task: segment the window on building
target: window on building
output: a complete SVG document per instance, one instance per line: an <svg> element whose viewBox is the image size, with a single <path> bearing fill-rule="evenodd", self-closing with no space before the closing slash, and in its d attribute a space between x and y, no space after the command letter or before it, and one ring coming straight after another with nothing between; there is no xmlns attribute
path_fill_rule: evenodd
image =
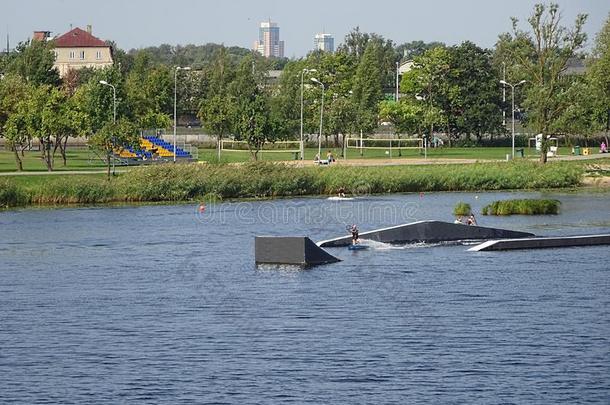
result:
<svg viewBox="0 0 610 405"><path fill-rule="evenodd" d="M101 60L102 58L102 52L98 50L96 53L96 58L97 60Z"/></svg>
<svg viewBox="0 0 610 405"><path fill-rule="evenodd" d="M69 53L69 57L70 59L74 59L75 57L75 51L73 50L72 49Z"/></svg>
<svg viewBox="0 0 610 405"><path fill-rule="evenodd" d="M80 51L80 59L83 60L85 59L85 51L83 50L84 51Z"/></svg>

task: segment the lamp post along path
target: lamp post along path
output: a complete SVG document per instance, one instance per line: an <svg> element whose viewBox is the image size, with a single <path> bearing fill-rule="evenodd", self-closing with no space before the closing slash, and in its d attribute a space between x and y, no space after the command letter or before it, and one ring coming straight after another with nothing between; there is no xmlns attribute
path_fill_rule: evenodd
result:
<svg viewBox="0 0 610 405"><path fill-rule="evenodd" d="M304 89L304 73L317 72L317 69L306 69L306 68L301 71L300 106L300 143L301 141L300 148L300 159L303 160L304 158L304 149L303 128L304 101L303 91Z"/></svg>
<svg viewBox="0 0 610 405"><path fill-rule="evenodd" d="M319 131L318 150L318 159L322 160L321 159L321 142L323 130L323 116L324 100L324 96L325 88L324 84L317 79L311 77L311 81L321 86L322 90L321 104L320 113L320 127Z"/></svg>
<svg viewBox="0 0 610 405"><path fill-rule="evenodd" d="M527 80L523 80L515 84L508 83L504 79L499 82L504 85L511 87L512 103L511 101L512 119L512 158L514 161L515 155L515 88L520 85L524 84Z"/></svg>
<svg viewBox="0 0 610 405"><path fill-rule="evenodd" d="M115 86L111 84L104 80L100 80L99 83L103 85L111 87L113 91L113 124L116 124L116 90ZM115 160L113 157L112 164L113 176L115 173ZM110 159L110 155L109 154L108 159ZM113 142L114 144L114 139Z"/></svg>

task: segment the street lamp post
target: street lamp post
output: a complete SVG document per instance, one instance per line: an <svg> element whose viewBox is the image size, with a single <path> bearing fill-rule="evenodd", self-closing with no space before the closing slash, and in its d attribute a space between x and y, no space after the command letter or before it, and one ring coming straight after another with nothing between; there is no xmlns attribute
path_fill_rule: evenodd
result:
<svg viewBox="0 0 610 405"><path fill-rule="evenodd" d="M323 118L324 98L324 94L325 88L324 84L317 79L311 77L311 81L321 86L322 90L321 104L320 113L320 128L319 132L318 153L318 158L321 159L321 142L323 130Z"/></svg>
<svg viewBox="0 0 610 405"><path fill-rule="evenodd" d="M116 90L115 86L111 84L104 80L100 80L99 83L103 85L111 87L113 91L113 123L116 124ZM113 175L115 175L115 161L114 157L112 163ZM110 155L107 157L110 158ZM114 139L113 142L114 144Z"/></svg>
<svg viewBox="0 0 610 405"><path fill-rule="evenodd" d="M399 100L399 82L400 66L400 62L396 62L396 74L395 93L395 101L398 102Z"/></svg>
<svg viewBox="0 0 610 405"><path fill-rule="evenodd" d="M179 66L175 68L174 83L175 81L174 92L174 115L173 138L173 162L176 163L176 139L177 117L177 75L179 70L187 71L192 69L189 67L179 67Z"/></svg>
<svg viewBox="0 0 610 405"><path fill-rule="evenodd" d="M99 82L100 84L108 86L112 88L113 92L113 123L116 123L116 90L115 86L111 84L104 80L100 80Z"/></svg>
<svg viewBox="0 0 610 405"><path fill-rule="evenodd" d="M504 85L508 85L511 89L512 101L512 153L512 157L513 161L515 157L515 87L525 83L526 81L527 80L523 80L515 84L508 83L504 79L499 82Z"/></svg>
<svg viewBox="0 0 610 405"><path fill-rule="evenodd" d="M300 157L302 161L304 158L304 153L303 132L303 122L304 100L303 96L304 80L304 73L317 72L317 69L306 69L306 68L301 71L301 78L300 109L300 142L301 140L300 149Z"/></svg>

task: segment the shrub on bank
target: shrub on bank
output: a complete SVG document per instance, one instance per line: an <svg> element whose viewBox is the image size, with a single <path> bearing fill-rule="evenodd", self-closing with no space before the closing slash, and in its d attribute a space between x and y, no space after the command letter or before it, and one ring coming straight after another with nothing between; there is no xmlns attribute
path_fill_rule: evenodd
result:
<svg viewBox="0 0 610 405"><path fill-rule="evenodd" d="M29 197L25 191L21 188L14 184L8 180L0 180L0 207L4 207L6 208L27 205L29 202Z"/></svg>
<svg viewBox="0 0 610 405"><path fill-rule="evenodd" d="M505 200L495 201L489 204L482 209L483 215L547 215L551 214L555 215L559 213L560 201L548 199L514 199L510 200Z"/></svg>
<svg viewBox="0 0 610 405"><path fill-rule="evenodd" d="M30 191L30 199L33 204L86 204L107 203L115 200L114 186L104 179L96 178L80 178L73 176L64 176L66 177L53 178Z"/></svg>
<svg viewBox="0 0 610 405"><path fill-rule="evenodd" d="M471 213L471 208L470 204L462 202L458 202L454 208L453 213L456 216L469 216Z"/></svg>

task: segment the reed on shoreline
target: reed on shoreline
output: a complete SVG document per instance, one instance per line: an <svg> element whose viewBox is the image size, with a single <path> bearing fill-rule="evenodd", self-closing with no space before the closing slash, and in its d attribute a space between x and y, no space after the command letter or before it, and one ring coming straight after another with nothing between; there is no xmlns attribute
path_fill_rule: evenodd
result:
<svg viewBox="0 0 610 405"><path fill-rule="evenodd" d="M482 209L482 215L556 215L559 213L560 201L548 199L513 199L511 200L503 200L495 201L489 204Z"/></svg>
<svg viewBox="0 0 610 405"><path fill-rule="evenodd" d="M239 165L214 164L200 164L160 165L135 168L109 181L101 177L78 177L66 175L31 185L8 178L0 182L0 206L12 207L33 204L93 204L115 202L150 202L161 201L174 202L200 199L212 194L218 198L264 198L335 194L342 188L347 194L356 195L407 192L508 190L522 189L526 190L566 188L579 186L584 172L582 166L559 162L545 165L530 162L508 163L480 163L469 165L383 166L364 166L294 167L279 163L266 163L262 162Z"/></svg>

